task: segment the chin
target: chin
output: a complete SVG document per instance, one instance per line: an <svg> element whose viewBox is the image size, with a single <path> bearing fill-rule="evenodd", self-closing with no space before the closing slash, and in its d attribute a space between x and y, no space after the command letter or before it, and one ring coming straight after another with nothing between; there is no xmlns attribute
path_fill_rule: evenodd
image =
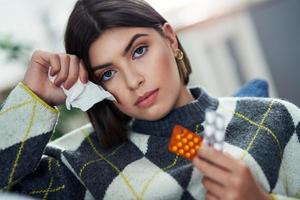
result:
<svg viewBox="0 0 300 200"><path fill-rule="evenodd" d="M135 118L137 118L145 120L153 121L158 120L164 117L170 112L171 108L170 106L170 108L166 106L155 106L151 108L146 111L139 116Z"/></svg>

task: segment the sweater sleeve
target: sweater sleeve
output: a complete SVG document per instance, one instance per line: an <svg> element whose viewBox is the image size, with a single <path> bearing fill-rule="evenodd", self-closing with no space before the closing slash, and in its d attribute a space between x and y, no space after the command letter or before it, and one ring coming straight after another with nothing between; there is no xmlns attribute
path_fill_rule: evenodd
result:
<svg viewBox="0 0 300 200"><path fill-rule="evenodd" d="M279 174L279 179L281 179L281 184L277 184L272 192L271 196L272 194L273 199L282 200L296 200L296 199L300 200L300 175L299 171L300 161L300 109L295 105L285 101L280 101L287 109L290 115L293 120L294 126L294 130L293 134L290 138L284 149L283 154L281 166ZM278 192L283 191L285 192Z"/></svg>
<svg viewBox="0 0 300 200"><path fill-rule="evenodd" d="M80 194L84 194L84 189L82 185L70 171L60 160L50 156L43 155L46 146L49 141L55 127L58 117L58 110L50 106L33 93L25 84L19 83L15 89L11 92L5 102L1 107L0 114L0 189L3 191L13 191L41 198L53 197L50 199L56 199L55 197L69 196L68 193L72 192L82 197Z"/></svg>

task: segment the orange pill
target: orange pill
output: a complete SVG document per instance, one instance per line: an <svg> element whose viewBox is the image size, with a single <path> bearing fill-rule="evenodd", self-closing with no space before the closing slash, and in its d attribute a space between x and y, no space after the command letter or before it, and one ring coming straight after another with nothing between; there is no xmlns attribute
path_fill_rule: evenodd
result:
<svg viewBox="0 0 300 200"><path fill-rule="evenodd" d="M178 150L177 146L173 146L172 149L172 151L176 151L175 152Z"/></svg>
<svg viewBox="0 0 300 200"><path fill-rule="evenodd" d="M183 146L182 142L178 142L177 145L178 147L182 147Z"/></svg>
<svg viewBox="0 0 300 200"><path fill-rule="evenodd" d="M183 149L179 149L179 151L178 151L180 155L183 155L184 154L184 150Z"/></svg>
<svg viewBox="0 0 300 200"><path fill-rule="evenodd" d="M190 159L191 155L190 153L186 153L185 155L188 159L189 157Z"/></svg>
<svg viewBox="0 0 300 200"><path fill-rule="evenodd" d="M193 147L194 146L194 142L191 141L187 144L191 147Z"/></svg>
<svg viewBox="0 0 300 200"><path fill-rule="evenodd" d="M194 149L190 149L190 153L193 154L197 153L196 152L196 150Z"/></svg>
<svg viewBox="0 0 300 200"><path fill-rule="evenodd" d="M190 148L188 145L185 145L184 148L184 150L188 151Z"/></svg>
<svg viewBox="0 0 300 200"><path fill-rule="evenodd" d="M199 138L196 137L193 139L194 143L198 143L200 141Z"/></svg>

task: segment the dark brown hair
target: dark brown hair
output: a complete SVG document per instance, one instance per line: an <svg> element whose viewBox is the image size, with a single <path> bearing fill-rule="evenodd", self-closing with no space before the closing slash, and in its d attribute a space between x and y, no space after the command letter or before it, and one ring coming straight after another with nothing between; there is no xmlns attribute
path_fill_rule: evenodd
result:
<svg viewBox="0 0 300 200"><path fill-rule="evenodd" d="M115 27L147 27L155 29L163 36L162 25L167 22L162 16L151 7L148 3L143 0L78 0L69 18L65 33L65 45L66 53L75 55L82 59L86 67L89 74L89 80L94 82L99 83L92 70L89 59L89 49L92 43L107 29ZM130 117L123 113L109 100L105 100L94 105L87 113L101 143L105 147L111 147L117 144L123 143L127 138L128 126L131 119ZM191 73L191 69L189 61L177 37L179 48L184 54L185 71L187 72L183 75L181 66L179 69L182 81L187 84L189 80L189 74Z"/></svg>

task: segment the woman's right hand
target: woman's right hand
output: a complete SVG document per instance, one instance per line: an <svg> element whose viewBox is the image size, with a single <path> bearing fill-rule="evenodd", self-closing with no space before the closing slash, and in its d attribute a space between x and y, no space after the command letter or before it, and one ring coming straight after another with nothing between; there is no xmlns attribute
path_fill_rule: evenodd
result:
<svg viewBox="0 0 300 200"><path fill-rule="evenodd" d="M85 68L83 63L77 56L68 54L63 54L53 53L41 51L35 51L32 56L30 65L26 72L23 82L25 84L37 95L47 103L52 106L57 106L63 104L65 101L66 97L63 91L60 86L62 83L65 89L70 89L77 81L79 76L82 83L88 83L88 74ZM53 76L57 75L53 83L49 80L48 75L49 67L51 67L50 75Z"/></svg>

